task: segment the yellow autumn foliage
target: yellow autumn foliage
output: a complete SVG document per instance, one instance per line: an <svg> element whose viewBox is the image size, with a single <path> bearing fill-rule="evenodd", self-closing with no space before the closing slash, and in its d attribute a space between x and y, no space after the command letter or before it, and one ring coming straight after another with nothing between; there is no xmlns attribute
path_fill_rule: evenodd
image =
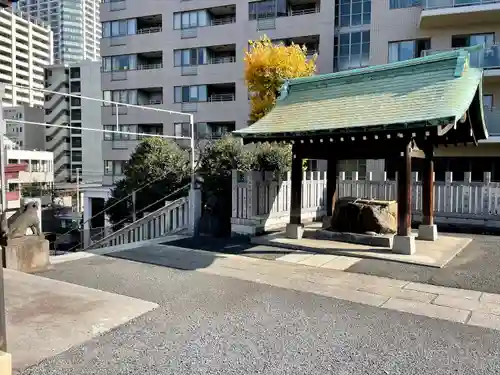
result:
<svg viewBox="0 0 500 375"><path fill-rule="evenodd" d="M264 36L259 41L250 41L250 50L245 53L245 80L251 96L251 107L250 118L252 122L256 121L268 113L275 104L280 89L284 81L288 79L310 76L315 73L317 56L310 58L307 57L307 47L294 44L287 46L283 44L275 45L268 37Z"/></svg>

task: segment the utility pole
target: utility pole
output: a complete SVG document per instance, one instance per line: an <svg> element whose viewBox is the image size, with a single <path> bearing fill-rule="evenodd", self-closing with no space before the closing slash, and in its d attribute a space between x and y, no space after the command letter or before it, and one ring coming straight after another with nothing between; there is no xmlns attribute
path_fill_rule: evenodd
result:
<svg viewBox="0 0 500 375"><path fill-rule="evenodd" d="M80 177L80 168L76 168L76 191L77 199L76 197L77 207L76 212L79 213L80 213L80 183L79 179Z"/></svg>
<svg viewBox="0 0 500 375"><path fill-rule="evenodd" d="M2 214L6 211L7 206L6 193L7 186L5 172L6 159L7 155L4 143L4 136L6 129L5 130L6 125L3 119L3 110L2 101L4 94L5 86L3 83L0 87L0 164L1 198ZM5 263L5 249L1 247L2 252L0 268L0 351L7 352L6 322L5 311L4 283L3 270ZM3 214L0 218L4 218Z"/></svg>

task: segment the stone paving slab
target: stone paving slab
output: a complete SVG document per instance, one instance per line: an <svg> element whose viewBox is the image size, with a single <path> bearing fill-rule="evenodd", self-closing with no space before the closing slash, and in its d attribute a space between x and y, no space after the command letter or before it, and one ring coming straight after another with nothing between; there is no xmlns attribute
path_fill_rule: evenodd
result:
<svg viewBox="0 0 500 375"><path fill-rule="evenodd" d="M251 239L252 243L258 245L275 246L281 248L286 248L313 253L322 253L359 258L377 259L396 262L427 266L431 267L442 268L466 247L472 240L471 238L447 236L441 236L435 241L424 241L416 239L416 252L412 255L405 255L393 253L391 249L387 248L371 246L328 240L322 240L307 237L307 233L313 233L316 229L313 227L307 227L303 239L293 239L287 238L285 232L280 232L262 236L256 236Z"/></svg>
<svg viewBox="0 0 500 375"><path fill-rule="evenodd" d="M240 279L290 289L317 294L358 303L445 320L495 329L500 329L500 295L475 291L430 285L360 274L351 273L330 269L312 267L301 264L271 261L226 254L218 254L217 259L209 266L198 271L204 273ZM185 257L194 257L213 256L213 253L208 255L203 251L187 250ZM165 246L165 251L179 251L171 246ZM321 270L321 274L313 274L314 270ZM488 301L495 301L499 303L492 303Z"/></svg>
<svg viewBox="0 0 500 375"><path fill-rule="evenodd" d="M345 272L329 268L313 267L302 264L276 261L181 248L169 245L161 245L153 248L158 257L165 259L172 257L183 260L175 264L182 269L182 263L191 271L193 262L206 265L195 269L199 272L238 279L345 300L408 313L500 330L500 295L470 290L437 286L362 274ZM295 260L307 261L307 258L296 256Z"/></svg>
<svg viewBox="0 0 500 375"><path fill-rule="evenodd" d="M94 337L131 320L157 307L157 304L55 280L6 269L4 269L5 293L7 316L7 331L8 351L12 354L13 368L18 370L65 351L73 346L84 342Z"/></svg>

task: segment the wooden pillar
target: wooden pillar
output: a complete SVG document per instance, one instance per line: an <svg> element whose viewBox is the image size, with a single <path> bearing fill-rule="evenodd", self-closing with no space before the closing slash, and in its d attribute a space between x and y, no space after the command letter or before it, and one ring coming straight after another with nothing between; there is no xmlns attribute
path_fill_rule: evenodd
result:
<svg viewBox="0 0 500 375"><path fill-rule="evenodd" d="M326 203L326 216L331 217L333 214L335 208L335 204L337 199L337 186L338 160L334 158L329 158L327 162L327 172Z"/></svg>
<svg viewBox="0 0 500 375"><path fill-rule="evenodd" d="M301 224L301 217L302 195L302 178L303 174L302 165L302 157L299 149L297 144L294 144L292 150L293 154L291 170L291 195L290 218L290 224Z"/></svg>
<svg viewBox="0 0 500 375"><path fill-rule="evenodd" d="M422 225L434 225L434 168L432 156L432 150L426 151L423 168L422 185L422 206L423 216Z"/></svg>
<svg viewBox="0 0 500 375"><path fill-rule="evenodd" d="M398 198L397 201L398 210L397 212L398 220L397 236L409 236L411 233L411 188L412 186L411 169L410 144L407 144L403 150L398 169L397 188L397 194Z"/></svg>

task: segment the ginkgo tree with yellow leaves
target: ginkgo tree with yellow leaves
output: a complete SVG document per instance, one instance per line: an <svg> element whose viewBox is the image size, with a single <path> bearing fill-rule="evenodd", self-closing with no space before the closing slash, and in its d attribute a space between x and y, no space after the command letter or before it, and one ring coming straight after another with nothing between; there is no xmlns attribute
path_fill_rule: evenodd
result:
<svg viewBox="0 0 500 375"><path fill-rule="evenodd" d="M255 122L264 116L272 109L276 102L282 84L288 79L304 77L313 75L316 70L316 63L317 55L310 57L307 56L307 48L296 44L286 45L282 43L278 44L273 43L266 35L259 40L249 42L250 46L249 51L245 52L245 70L244 74L246 83L251 97L251 105L250 118L251 122Z"/></svg>

